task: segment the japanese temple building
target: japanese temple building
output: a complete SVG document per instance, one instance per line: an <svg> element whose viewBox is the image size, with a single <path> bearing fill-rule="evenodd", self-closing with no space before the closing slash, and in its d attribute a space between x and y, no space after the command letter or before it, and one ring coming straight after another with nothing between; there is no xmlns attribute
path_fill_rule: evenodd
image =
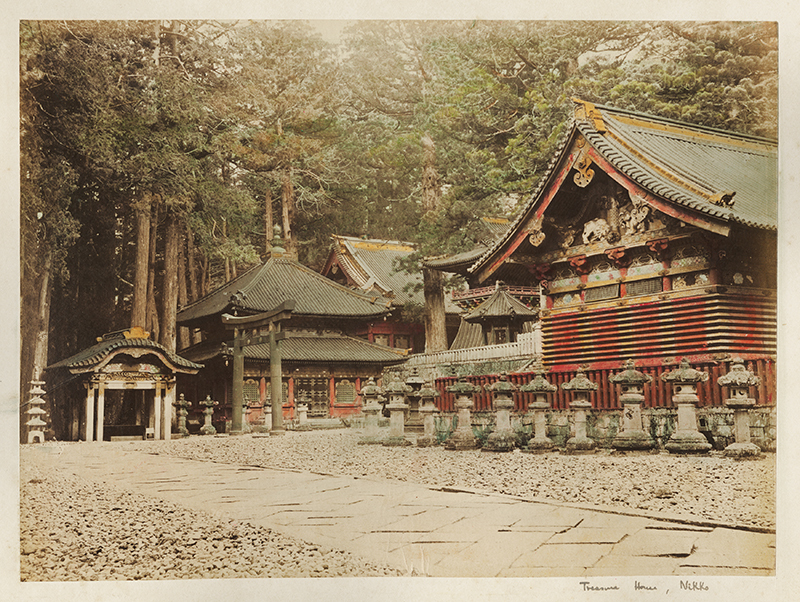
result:
<svg viewBox="0 0 800 602"><path fill-rule="evenodd" d="M656 377L686 357L695 366L717 375L726 373L732 356L743 358L761 378L762 384L755 393L761 403L774 403L775 359L777 348L777 141L694 125L575 100L573 120L540 183L503 236L491 244L456 256L427 259L427 267L464 274L471 289L458 295L488 298L499 280L520 299L526 292L526 306L539 311L544 362L557 383L569 378L581 365L602 387L593 398L596 407L613 407L615 395L606 378L629 358ZM710 402L710 388L703 402Z"/></svg>
<svg viewBox="0 0 800 602"><path fill-rule="evenodd" d="M213 420L223 423L232 418L233 334L223 323L223 315L252 316L273 310L289 300L294 302L291 317L282 324L281 357L284 417L293 417L295 403L300 400L307 404L309 417L333 417L346 416L360 411L360 388L369 377L379 378L384 367L404 362L409 351L376 344L361 337L375 325L383 323L392 311L392 301L375 292L367 294L338 284L285 255L280 247L274 246L269 258L192 304L180 309L177 320L179 325L201 330L203 341L180 351L183 356L206 365L197 377L182 379L181 390L189 400L204 399L208 395L220 403ZM250 423L258 421L264 405L270 404L270 344L252 344L244 347L244 397Z"/></svg>
<svg viewBox="0 0 800 602"><path fill-rule="evenodd" d="M422 306L424 302L421 274L410 274L402 270L398 262L412 254L416 249L413 243L408 242L361 238L333 235L333 244L322 272L324 276L343 285L356 288L368 294L377 294L390 299L396 309L386 321L365 323L357 335L373 342L399 349L409 349L411 353L421 353L425 348L424 325L420 322L411 322L402 318L402 309L412 304ZM452 342L458 329L460 308L447 296L445 300L446 327L448 335L448 342Z"/></svg>
<svg viewBox="0 0 800 602"><path fill-rule="evenodd" d="M177 375L195 375L203 366L172 353L163 346L149 339L149 334L136 327L125 331L110 333L98 338L96 344L48 367L48 386L51 390L53 423L56 439L94 441L113 440L119 438L152 439L170 439L173 419Z"/></svg>

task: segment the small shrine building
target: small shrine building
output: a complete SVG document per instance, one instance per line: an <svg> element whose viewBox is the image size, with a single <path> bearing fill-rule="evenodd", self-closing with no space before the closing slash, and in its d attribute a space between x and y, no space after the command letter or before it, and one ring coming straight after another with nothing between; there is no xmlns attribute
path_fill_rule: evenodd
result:
<svg viewBox="0 0 800 602"><path fill-rule="evenodd" d="M148 439L170 439L174 414L175 389L177 375L195 375L203 366L172 353L163 346L149 339L149 334L137 326L128 330L110 333L98 338L97 344L46 368L56 439L63 440L103 441L123 438ZM86 390L83 395L78 395L79 386Z"/></svg>

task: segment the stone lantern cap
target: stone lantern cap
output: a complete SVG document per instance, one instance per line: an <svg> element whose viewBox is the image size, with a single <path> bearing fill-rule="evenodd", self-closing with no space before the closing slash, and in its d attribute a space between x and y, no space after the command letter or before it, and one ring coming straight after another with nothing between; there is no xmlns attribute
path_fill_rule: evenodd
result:
<svg viewBox="0 0 800 602"><path fill-rule="evenodd" d="M708 380L708 373L693 369L686 358L682 358L679 367L674 370L665 373L661 375L661 379L665 382L677 384L695 384L700 382L704 382Z"/></svg>
<svg viewBox="0 0 800 602"><path fill-rule="evenodd" d="M418 395L423 399L433 399L440 396L439 391L433 387L432 383L426 382L423 387L419 392L418 390Z"/></svg>
<svg viewBox="0 0 800 602"><path fill-rule="evenodd" d="M180 394L178 399L173 402L173 406L174 405L178 407L183 408L191 407L192 404L191 401L186 400L184 394Z"/></svg>
<svg viewBox="0 0 800 602"><path fill-rule="evenodd" d="M508 376L506 372L500 374L500 379L491 385L486 387L487 389L496 395L505 394L509 395L518 389L518 387L508 380Z"/></svg>
<svg viewBox="0 0 800 602"><path fill-rule="evenodd" d="M546 371L543 365L541 355L537 354L534 361L532 370L535 375L534 379L520 387L520 391L528 393L551 393L557 391L558 387L550 383L544 376Z"/></svg>
<svg viewBox="0 0 800 602"><path fill-rule="evenodd" d="M411 387L399 380L394 380L384 387L383 392L390 395L394 394L397 395L403 395L411 391Z"/></svg>
<svg viewBox="0 0 800 602"><path fill-rule="evenodd" d="M736 358L730 370L726 375L720 376L717 380L718 385L722 386L737 387L744 387L755 386L759 384L760 380L752 371L746 370L742 360Z"/></svg>
<svg viewBox="0 0 800 602"><path fill-rule="evenodd" d="M409 386L411 390L414 390L422 387L425 383L424 379L420 376L417 368L413 368L410 376L406 379L405 384Z"/></svg>
<svg viewBox="0 0 800 602"><path fill-rule="evenodd" d="M205 400L199 402L199 404L207 407L211 407L215 406L219 404L219 402L211 399L210 395L208 395Z"/></svg>
<svg viewBox="0 0 800 602"><path fill-rule="evenodd" d="M641 372L635 369L634 360L630 359L623 364L623 371L609 377L609 381L615 384L628 385L643 385L652 381L652 377Z"/></svg>
<svg viewBox="0 0 800 602"><path fill-rule="evenodd" d="M561 385L562 390L581 391L594 391L598 389L599 385L590 381L585 375L583 368L579 368L577 374L568 382Z"/></svg>
<svg viewBox="0 0 800 602"><path fill-rule="evenodd" d="M458 382L448 387L446 391L461 395L469 396L481 390L481 387L468 382L465 377L461 377Z"/></svg>
<svg viewBox="0 0 800 602"><path fill-rule="evenodd" d="M366 385L361 388L361 392L362 396L369 397L377 397L383 393L383 389L377 385L374 380L374 377L370 377L368 380Z"/></svg>
<svg viewBox="0 0 800 602"><path fill-rule="evenodd" d="M528 383L520 387L520 392L547 393L551 393L557 391L558 387L550 383L546 379L542 374L536 374L535 378Z"/></svg>

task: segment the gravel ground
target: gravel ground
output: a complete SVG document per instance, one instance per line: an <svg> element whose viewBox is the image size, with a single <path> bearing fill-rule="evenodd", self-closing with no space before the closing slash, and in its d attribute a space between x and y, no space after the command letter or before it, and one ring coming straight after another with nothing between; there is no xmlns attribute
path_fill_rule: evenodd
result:
<svg viewBox="0 0 800 602"><path fill-rule="evenodd" d="M520 452L492 453L477 451L449 451L442 448L386 447L379 445L356 445L361 433L353 428L323 431L287 432L285 436L262 438L238 437L211 438L199 436L165 442L143 442L135 446L142 451L217 462L305 470L328 474L364 476L412 482L438 487L446 486L476 489L523 497L621 507L695 517L739 525L775 529L775 494L776 464L774 454L767 454L760 460L736 461L714 452L706 456L677 456L669 454L630 453L618 455L603 451L591 455L529 454Z"/></svg>
<svg viewBox="0 0 800 602"><path fill-rule="evenodd" d="M432 486L477 489L522 497L639 509L762 528L775 529L775 456L769 453L759 460L735 461L714 453L704 456L633 453L618 455L603 451L583 456L445 450L441 447L426 448L356 445L361 433L353 429L289 432L281 437L201 437L129 444L131 448L158 454L225 463L306 470L320 473L400 480ZM20 501L21 581L63 581L257 577L397 576L398 570L369 563L347 552L324 549L253 525L179 507L157 499L38 468L30 446L21 446Z"/></svg>
<svg viewBox="0 0 800 602"><path fill-rule="evenodd" d="M185 509L157 499L84 480L71 475L47 473L38 469L23 447L21 451L20 496L20 581L80 581L202 578L335 577L398 576L399 571L367 562L347 552L330 550L251 525Z"/></svg>

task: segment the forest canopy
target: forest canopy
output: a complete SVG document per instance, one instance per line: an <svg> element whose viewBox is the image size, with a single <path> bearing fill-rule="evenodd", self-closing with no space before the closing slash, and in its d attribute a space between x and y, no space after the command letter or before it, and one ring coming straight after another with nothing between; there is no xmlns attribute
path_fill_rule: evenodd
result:
<svg viewBox="0 0 800 602"><path fill-rule="evenodd" d="M175 311L260 261L269 249L274 224L280 224L288 251L313 268L322 266L332 234L417 242L420 256L466 251L484 237L480 217L512 217L517 204L536 186L570 117L570 97L733 131L773 138L777 136L777 24L769 22L357 21L346 27L338 44L325 41L311 24L298 21L186 21L23 21L20 25L21 276L22 384L40 375L42 367L90 344L100 334L140 323L171 349L190 343L190 333L176 331Z"/></svg>

